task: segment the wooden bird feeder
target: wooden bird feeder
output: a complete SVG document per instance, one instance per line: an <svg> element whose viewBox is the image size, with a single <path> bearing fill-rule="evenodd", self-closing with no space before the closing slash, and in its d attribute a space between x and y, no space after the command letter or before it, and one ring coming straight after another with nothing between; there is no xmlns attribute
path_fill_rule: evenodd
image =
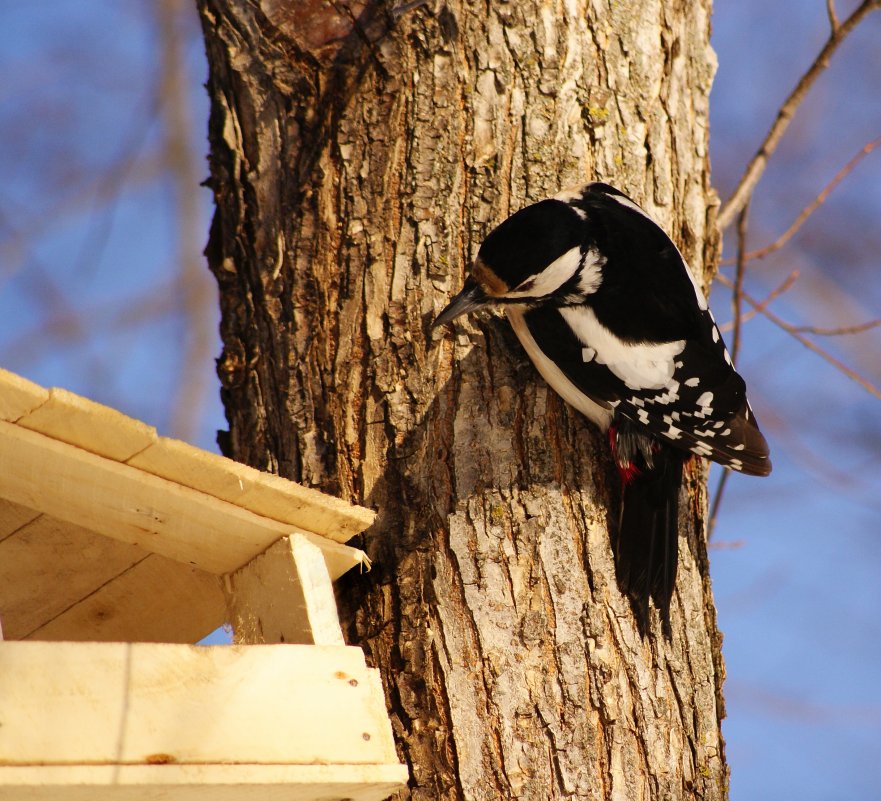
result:
<svg viewBox="0 0 881 801"><path fill-rule="evenodd" d="M363 552L342 544L371 524L375 513L157 434L153 428L70 392L43 388L0 369L0 615L5 639L0 644L0 799L46 801L136 801L167 798L175 801L383 799L407 782L407 769L397 758L378 671L367 667L361 649L343 644L331 582L348 569L368 564ZM226 623L233 627L233 646L198 646L193 644Z"/></svg>

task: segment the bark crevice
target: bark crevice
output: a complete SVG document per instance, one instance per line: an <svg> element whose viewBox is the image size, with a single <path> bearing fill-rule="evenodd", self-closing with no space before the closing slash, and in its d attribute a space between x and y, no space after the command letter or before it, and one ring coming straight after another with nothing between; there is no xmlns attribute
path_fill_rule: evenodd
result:
<svg viewBox="0 0 881 801"><path fill-rule="evenodd" d="M727 778L721 731L723 668L707 569L705 471L687 475L682 517L681 563L667 639L656 616L642 637L627 601L618 591L608 531L617 514L618 493L601 437L538 379L505 322L491 317L432 334L427 325L459 285L476 246L493 225L524 204L590 179L610 181L636 197L672 234L698 276L711 272L719 249L706 153L708 94L715 61L709 46L709 1L673 9L659 2L623 0L607 10L582 2L419 5L391 17L385 4L267 0L199 0L209 61L211 178L217 209L206 254L220 287L224 351L217 364L230 428L224 450L235 458L378 509L378 520L359 542L375 562L372 573L348 575L337 588L350 642L359 643L382 673L400 754L411 766L411 799L725 799Z"/></svg>

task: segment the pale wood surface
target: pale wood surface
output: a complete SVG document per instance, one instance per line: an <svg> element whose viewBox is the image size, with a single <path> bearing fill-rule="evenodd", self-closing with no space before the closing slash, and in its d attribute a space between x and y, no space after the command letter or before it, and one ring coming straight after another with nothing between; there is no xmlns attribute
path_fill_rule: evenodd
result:
<svg viewBox="0 0 881 801"><path fill-rule="evenodd" d="M149 552L135 546L119 543L88 530L42 515L0 542L0 609L7 638L22 640L48 621L52 620L133 565L147 557Z"/></svg>
<svg viewBox="0 0 881 801"><path fill-rule="evenodd" d="M265 552L226 578L229 615L236 643L301 643L323 645L344 645L332 585L323 556L319 548L301 535L280 539Z"/></svg>
<svg viewBox="0 0 881 801"><path fill-rule="evenodd" d="M127 462L132 466L230 502L256 513L311 531L344 543L371 525L375 517L374 511L349 504L339 499L212 453L201 450L178 440L162 437Z"/></svg>
<svg viewBox="0 0 881 801"><path fill-rule="evenodd" d="M101 534L195 566L210 573L225 574L240 567L281 537L293 533L303 533L330 555L332 574L345 565L345 570L364 560L360 552L284 523L264 517L192 489L99 456L16 425L0 422L0 464L9 466L0 477L3 496L15 503L35 508L60 519L87 527Z"/></svg>
<svg viewBox="0 0 881 801"><path fill-rule="evenodd" d="M262 801L325 801L340 799L355 801L380 801L405 784L408 778L406 766L394 764L364 765L341 764L327 765L235 765L121 765L13 767L0 767L0 801L242 801L247 798Z"/></svg>
<svg viewBox="0 0 881 801"><path fill-rule="evenodd" d="M142 450L157 438L156 429L109 407L62 389L52 388L45 403L19 419L16 424L108 458L123 461Z"/></svg>
<svg viewBox="0 0 881 801"><path fill-rule="evenodd" d="M40 512L36 510L17 504L0 497L0 542L4 539L40 516Z"/></svg>
<svg viewBox="0 0 881 801"><path fill-rule="evenodd" d="M176 643L195 643L226 623L227 613L220 577L156 554L150 554L28 635L28 639L111 642L116 641L130 641Z"/></svg>
<svg viewBox="0 0 881 801"><path fill-rule="evenodd" d="M173 763L354 764L398 763L388 719L367 669L360 648L286 645L206 647L164 644L0 642L0 696L3 700L3 724L0 728L0 752L6 765L116 763L148 764L159 759Z"/></svg>
<svg viewBox="0 0 881 801"><path fill-rule="evenodd" d="M48 390L13 373L0 368L0 420L7 421L15 421L39 406L47 400L49 395Z"/></svg>

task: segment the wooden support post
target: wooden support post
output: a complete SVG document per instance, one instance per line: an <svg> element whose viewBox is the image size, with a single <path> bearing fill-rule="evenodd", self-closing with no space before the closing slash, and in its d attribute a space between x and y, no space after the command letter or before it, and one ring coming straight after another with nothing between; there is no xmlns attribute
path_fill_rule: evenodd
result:
<svg viewBox="0 0 881 801"><path fill-rule="evenodd" d="M295 534L282 538L242 568L226 576L225 589L235 644L292 643L323 645L344 645L331 581L321 549L303 535Z"/></svg>

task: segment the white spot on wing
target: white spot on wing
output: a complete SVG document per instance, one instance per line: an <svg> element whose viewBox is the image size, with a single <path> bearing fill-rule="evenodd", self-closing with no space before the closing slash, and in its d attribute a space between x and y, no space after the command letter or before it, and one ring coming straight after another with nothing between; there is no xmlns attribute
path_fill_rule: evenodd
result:
<svg viewBox="0 0 881 801"><path fill-rule="evenodd" d="M702 407L712 410L713 393L708 391L702 394L697 400L697 404Z"/></svg>
<svg viewBox="0 0 881 801"><path fill-rule="evenodd" d="M587 363L593 360L596 354L596 352L593 348L585 347L582 350L582 358L585 363Z"/></svg>
<svg viewBox="0 0 881 801"><path fill-rule="evenodd" d="M597 362L604 365L630 389L667 389L676 399L679 386L678 382L671 381L674 371L674 357L684 349L685 340L654 344L639 343L633 344L622 341L600 323L592 309L586 306L562 307L560 312L583 346L595 349ZM670 401L657 399L662 403Z"/></svg>
<svg viewBox="0 0 881 801"><path fill-rule="evenodd" d="M599 405L578 389L563 373L555 363L546 356L536 343L525 322L522 308L508 306L506 313L514 331L531 360L550 387L568 403L605 431L608 427L611 420L611 412ZM618 404L614 401L613 406Z"/></svg>
<svg viewBox="0 0 881 801"><path fill-rule="evenodd" d="M718 329L716 325L714 325L712 331L712 337L714 343L718 343L720 339L720 334Z"/></svg>
<svg viewBox="0 0 881 801"><path fill-rule="evenodd" d="M663 432L664 435L670 439L674 440L678 439L682 433L680 429L676 427L671 423L667 431Z"/></svg>
<svg viewBox="0 0 881 801"><path fill-rule="evenodd" d="M693 377L688 379L684 382L686 386L691 387L697 387L700 381L699 377Z"/></svg>

